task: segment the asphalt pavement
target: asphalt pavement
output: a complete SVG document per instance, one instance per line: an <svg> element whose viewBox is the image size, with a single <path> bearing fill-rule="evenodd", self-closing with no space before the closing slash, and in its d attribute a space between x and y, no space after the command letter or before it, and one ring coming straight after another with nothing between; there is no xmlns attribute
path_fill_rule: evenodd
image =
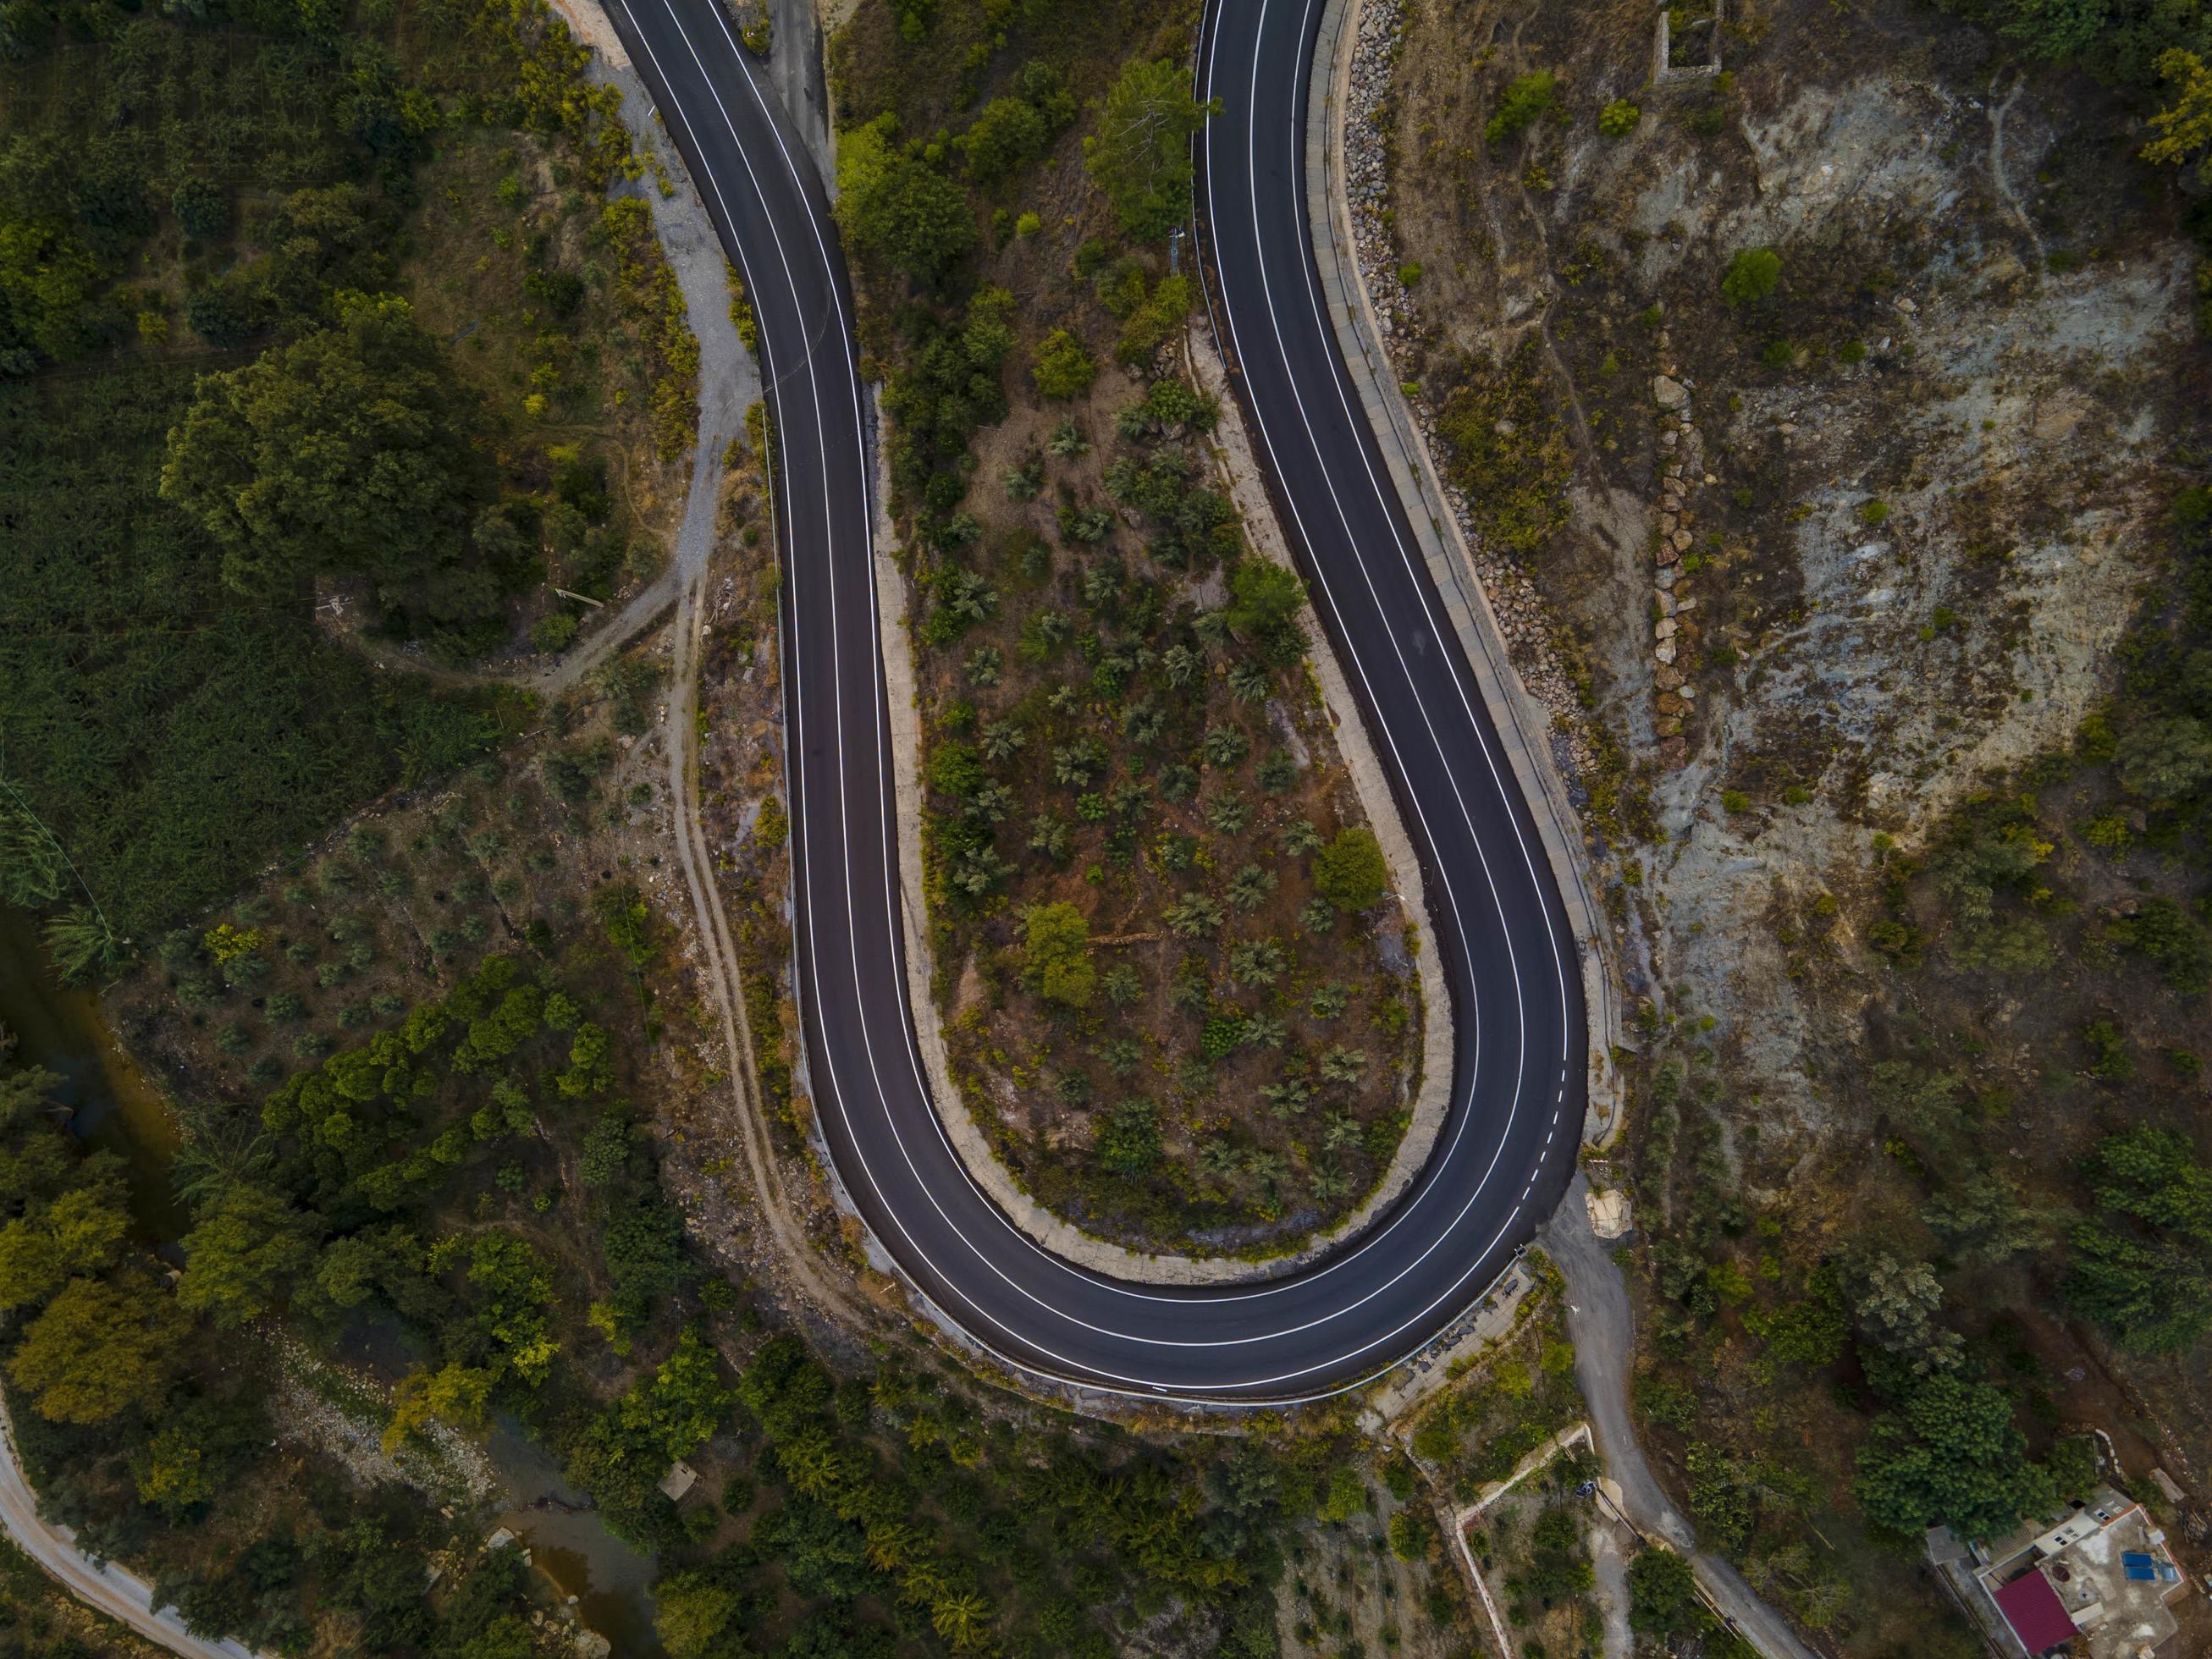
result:
<svg viewBox="0 0 2212 1659"><path fill-rule="evenodd" d="M149 1584L124 1567L95 1562L76 1547L70 1528L49 1525L39 1514L36 1498L27 1483L15 1452L13 1429L3 1404L0 1404L0 1524L28 1557L86 1605L187 1659L257 1659L251 1650L234 1640L209 1641L191 1635L174 1609L155 1609Z"/></svg>
<svg viewBox="0 0 2212 1659"><path fill-rule="evenodd" d="M1117 1283L1058 1259L1018 1231L971 1181L931 1106L906 998L897 885L895 794L872 563L872 475L844 264L821 179L764 69L744 52L712 0L611 0L611 16L754 299L775 441L799 1012L818 1120L839 1181L878 1241L939 1316L1012 1366L1098 1390L1234 1402L1309 1398L1364 1381L1421 1346L1476 1298L1554 1203L1571 1170L1583 1115L1586 1055L1578 961L1540 848L1361 416L1348 397L1305 246L1302 127L1317 5L1263 0L1211 16L1200 59L1206 92L1224 100L1200 155L1223 343L1264 440L1302 566L1371 723L1426 876L1455 1018L1455 1101L1435 1158L1392 1213L1359 1240L1308 1270L1255 1285L1190 1289Z"/></svg>

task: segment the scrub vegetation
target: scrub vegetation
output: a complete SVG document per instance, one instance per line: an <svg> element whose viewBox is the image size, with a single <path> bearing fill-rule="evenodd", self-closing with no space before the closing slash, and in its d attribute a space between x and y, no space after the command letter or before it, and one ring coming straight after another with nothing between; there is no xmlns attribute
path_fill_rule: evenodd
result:
<svg viewBox="0 0 2212 1659"><path fill-rule="evenodd" d="M1089 8L860 8L831 45L841 93L840 217L863 265L863 344L885 374L893 507L902 533L924 730L927 872L937 994L957 1085L1014 1177L1046 1206L1095 1233L1145 1248L1276 1254L1352 1210L1389 1164L1408 1122L1421 1021L1408 927L1335 745L1309 664L1298 579L1249 550L1209 443L1220 411L1188 380L1179 342L1198 295L1188 248L1191 137L1208 115L1189 95L1188 5L1127 4Z"/></svg>
<svg viewBox="0 0 2212 1659"><path fill-rule="evenodd" d="M2204 1467L2212 1338L2207 906L2212 503L2203 490L2203 23L2192 14L2131 5L1674 9L1675 64L1719 56L1723 74L1648 85L1652 14L1626 5L1542 10L1449 0L1407 11L1385 110L1376 268L1420 267L1387 295L1405 370L1494 568L1537 577L1543 604L1515 612L1577 666L1560 718L1602 727L1603 869L1631 994L1632 1127L1608 1177L1634 1197L1640 1359L1632 1395L1647 1447L1697 1532L1827 1652L1966 1656L1980 1645L1917 1561L1930 1525L1988 1540L2108 1480L2148 1503L2189 1569L2209 1538L2200 1474L2171 1502L2149 1472ZM1699 1617L1656 1553L1631 1570L1637 1631L1687 1638ZM2185 1650L2207 1639L2195 1597L2177 1603Z"/></svg>

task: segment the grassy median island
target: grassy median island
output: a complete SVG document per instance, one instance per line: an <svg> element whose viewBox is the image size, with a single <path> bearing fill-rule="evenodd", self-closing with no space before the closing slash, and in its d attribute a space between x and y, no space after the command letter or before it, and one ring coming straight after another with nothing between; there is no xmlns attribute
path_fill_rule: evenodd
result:
<svg viewBox="0 0 2212 1659"><path fill-rule="evenodd" d="M956 1080L1016 1179L1049 1208L1094 1232L1136 1247L1272 1254L1350 1212L1380 1178L1407 1128L1422 1019L1412 954L1419 948L1346 770L1309 660L1297 578L1249 550L1210 441L1220 410L1188 380L1180 341L1197 296L1189 248L1167 246L1189 218L1188 138L1203 122L1184 68L1194 7L1135 4L1081 9L1014 8L1000 17L864 5L832 45L841 95L841 216L864 276L863 343L885 379L894 509L905 548L927 791L924 833L937 993Z"/></svg>

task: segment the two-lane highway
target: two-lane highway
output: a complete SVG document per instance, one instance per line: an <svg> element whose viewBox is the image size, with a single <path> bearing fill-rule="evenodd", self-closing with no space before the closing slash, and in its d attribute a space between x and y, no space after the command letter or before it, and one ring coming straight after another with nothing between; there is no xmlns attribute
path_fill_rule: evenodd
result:
<svg viewBox="0 0 2212 1659"><path fill-rule="evenodd" d="M1432 1161L1387 1219L1318 1265L1263 1285L1183 1290L1107 1280L1048 1253L1016 1229L969 1177L932 1108L907 1002L897 890L896 798L875 605L870 465L845 271L823 189L771 94L713 0L609 0L614 21L688 163L757 311L773 426L794 867L798 1004L818 1119L839 1177L878 1241L944 1317L1012 1365L1092 1388L1233 1402L1317 1396L1386 1370L1462 1313L1553 1206L1571 1170L1583 1114L1586 1056L1578 962L1540 844L1343 372L1307 250L1303 172L1305 96L1320 0L1235 0L1209 15L1200 60L1204 94L1224 100L1200 155L1223 330L1319 611L1364 706L1424 867L1456 1020L1453 1104Z"/></svg>

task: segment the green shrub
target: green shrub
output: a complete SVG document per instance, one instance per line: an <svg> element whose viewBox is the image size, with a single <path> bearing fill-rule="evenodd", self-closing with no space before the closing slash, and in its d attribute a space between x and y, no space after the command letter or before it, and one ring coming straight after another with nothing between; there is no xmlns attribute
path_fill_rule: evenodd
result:
<svg viewBox="0 0 2212 1659"><path fill-rule="evenodd" d="M578 630L578 621L573 614L565 611L550 612L533 624L529 635L534 649L547 653L557 653L574 641Z"/></svg>
<svg viewBox="0 0 2212 1659"><path fill-rule="evenodd" d="M1507 88L1485 127L1486 142L1496 145L1528 127L1552 107L1555 89L1555 77L1550 70L1538 70L1517 77Z"/></svg>
<svg viewBox="0 0 2212 1659"><path fill-rule="evenodd" d="M1098 1133L1096 1147L1100 1161L1108 1170L1133 1180L1152 1172L1161 1149L1156 1112L1150 1101L1132 1097L1116 1104Z"/></svg>
<svg viewBox="0 0 2212 1659"><path fill-rule="evenodd" d="M1097 368L1080 341L1066 328L1053 330L1038 343L1031 372L1036 389L1042 397L1053 400L1067 400L1082 394L1094 381Z"/></svg>
<svg viewBox="0 0 2212 1659"><path fill-rule="evenodd" d="M1600 132L1607 137L1620 138L1632 133L1641 123L1642 112L1638 106L1626 100L1615 100L1604 106L1599 116L1598 125Z"/></svg>
<svg viewBox="0 0 2212 1659"><path fill-rule="evenodd" d="M1097 985L1097 973L1090 956L1088 925L1080 909L1065 902L1029 907L1023 915L1025 975L1042 999L1077 1009L1089 1005Z"/></svg>
<svg viewBox="0 0 2212 1659"><path fill-rule="evenodd" d="M1780 257L1771 248L1762 246L1739 250L1734 256L1721 283L1723 300L1733 308L1760 303L1771 297L1779 286L1782 270Z"/></svg>
<svg viewBox="0 0 2212 1659"><path fill-rule="evenodd" d="M1389 872L1380 846L1372 830L1362 825L1342 829L1330 842L1313 855L1313 877L1316 890L1340 910L1354 913L1369 909L1379 902L1388 890Z"/></svg>
<svg viewBox="0 0 2212 1659"><path fill-rule="evenodd" d="M1117 341L1115 353L1117 361L1130 367L1143 365L1182 326L1195 300L1188 276L1178 274L1164 277L1144 301L1128 315Z"/></svg>

